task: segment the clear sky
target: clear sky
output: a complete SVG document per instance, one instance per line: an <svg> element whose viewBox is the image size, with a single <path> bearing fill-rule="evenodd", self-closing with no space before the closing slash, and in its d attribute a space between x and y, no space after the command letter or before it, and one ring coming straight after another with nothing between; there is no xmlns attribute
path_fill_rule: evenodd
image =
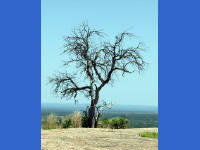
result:
<svg viewBox="0 0 200 150"><path fill-rule="evenodd" d="M140 74L133 74L123 77L119 76L118 80L116 80L113 87L107 85L101 93L101 97L111 101L115 104L134 105L158 105L158 0L105 0L98 1L90 0L42 0L41 15L41 90L41 99L42 103L61 103L61 101L65 101L58 98L53 95L51 89L51 85L48 84L48 78L58 71L62 70L62 61L64 58L61 54L64 42L63 36L68 34L76 26L80 24L84 21L87 21L90 26L98 29L102 29L111 39L116 34L128 29L128 31L133 33L137 36L137 40L144 41L146 49L144 56L145 59L149 64L144 72ZM80 104L89 103L89 101L83 98L79 102ZM74 102L71 100L65 102L69 103Z"/></svg>

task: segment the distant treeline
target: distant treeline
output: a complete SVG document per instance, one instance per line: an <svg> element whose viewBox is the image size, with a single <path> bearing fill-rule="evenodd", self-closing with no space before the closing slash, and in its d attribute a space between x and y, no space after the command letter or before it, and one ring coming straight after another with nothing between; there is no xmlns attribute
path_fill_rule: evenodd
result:
<svg viewBox="0 0 200 150"><path fill-rule="evenodd" d="M143 128L158 127L158 113L154 112L138 111L103 111L100 119L107 118L121 117L125 117L129 119L130 121L130 128ZM54 109L56 110L41 110L42 123L43 122L48 118L46 117L52 113L56 115L56 116L60 116L60 117L68 115L72 113L74 111L64 111L58 110Z"/></svg>

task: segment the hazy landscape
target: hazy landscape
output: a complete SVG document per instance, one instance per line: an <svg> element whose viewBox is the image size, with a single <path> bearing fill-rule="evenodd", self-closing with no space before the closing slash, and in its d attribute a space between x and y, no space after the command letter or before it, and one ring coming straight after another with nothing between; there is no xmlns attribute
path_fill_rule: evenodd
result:
<svg viewBox="0 0 200 150"><path fill-rule="evenodd" d="M158 108L155 106L146 106L128 105L116 105L111 108L113 109L107 109L104 111L103 111L100 119L105 118L119 117L120 116L128 118L130 121L130 128L151 128L158 127ZM41 113L42 123L44 123L48 115L52 113L56 115L56 116L60 116L60 117L68 115L75 111L83 111L86 109L87 105L81 104L76 104L78 105L72 104L58 104L44 103L42 104L41 105Z"/></svg>
<svg viewBox="0 0 200 150"><path fill-rule="evenodd" d="M123 105L115 105L112 109L103 111L100 120L104 118L110 118L122 116L127 118L130 120L130 124L129 128L125 129L96 128L80 128L82 127L74 128L72 127L64 129L63 128L49 129L41 129L41 150L158 150L158 108L155 106L145 106ZM47 118L51 113L58 117L63 117L71 114L75 111L83 112L88 105L60 104L48 104L43 103L41 106L41 112L42 124L45 124ZM146 134L156 133L156 137L146 135Z"/></svg>
<svg viewBox="0 0 200 150"><path fill-rule="evenodd" d="M105 118L122 117L128 118L129 122L128 128L122 129L100 128L88 128L78 127L74 128L73 126L68 128L62 128L58 127L50 129L46 129L42 127L46 124L48 116L53 114L58 118L63 118L69 116L75 112L82 112L86 109L87 105L81 104L60 104L46 103L42 103L41 106L41 150L96 150L158 150L158 108L155 106L148 106L126 105L115 105L110 109L105 109L102 113L100 121Z"/></svg>

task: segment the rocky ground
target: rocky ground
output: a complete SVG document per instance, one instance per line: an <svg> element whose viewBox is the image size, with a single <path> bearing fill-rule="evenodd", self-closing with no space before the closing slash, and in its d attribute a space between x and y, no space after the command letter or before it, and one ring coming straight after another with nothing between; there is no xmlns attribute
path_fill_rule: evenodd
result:
<svg viewBox="0 0 200 150"><path fill-rule="evenodd" d="M121 129L104 129L98 128L94 129L88 128L71 128L67 129L57 129L45 130L41 130L41 150L158 150L158 140L149 138L139 137L139 133L146 131L158 131L158 129L156 128L149 128Z"/></svg>

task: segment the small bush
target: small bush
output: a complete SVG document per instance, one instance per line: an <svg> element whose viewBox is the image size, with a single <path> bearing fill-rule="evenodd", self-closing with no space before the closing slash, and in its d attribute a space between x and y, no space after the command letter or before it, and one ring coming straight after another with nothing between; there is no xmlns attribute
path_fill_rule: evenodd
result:
<svg viewBox="0 0 200 150"><path fill-rule="evenodd" d="M82 112L82 127L87 128L89 127L89 119L88 106L85 111Z"/></svg>
<svg viewBox="0 0 200 150"><path fill-rule="evenodd" d="M127 118L123 117L118 117L110 119L109 124L110 128L115 129L124 129L129 127L129 120Z"/></svg>
<svg viewBox="0 0 200 150"><path fill-rule="evenodd" d="M62 122L62 128L68 128L72 126L72 122L70 117L68 115Z"/></svg>
<svg viewBox="0 0 200 150"><path fill-rule="evenodd" d="M51 114L47 117L46 124L45 128L50 129L58 128L57 127L57 119L55 115L53 114Z"/></svg>
<svg viewBox="0 0 200 150"><path fill-rule="evenodd" d="M57 127L62 128L62 118L57 116L56 123Z"/></svg>
<svg viewBox="0 0 200 150"><path fill-rule="evenodd" d="M73 129L74 128L80 128L82 124L82 116L80 112L76 111L72 114L71 119Z"/></svg>
<svg viewBox="0 0 200 150"><path fill-rule="evenodd" d="M109 128L109 119L108 118L104 118L100 120L99 127L104 128Z"/></svg>

